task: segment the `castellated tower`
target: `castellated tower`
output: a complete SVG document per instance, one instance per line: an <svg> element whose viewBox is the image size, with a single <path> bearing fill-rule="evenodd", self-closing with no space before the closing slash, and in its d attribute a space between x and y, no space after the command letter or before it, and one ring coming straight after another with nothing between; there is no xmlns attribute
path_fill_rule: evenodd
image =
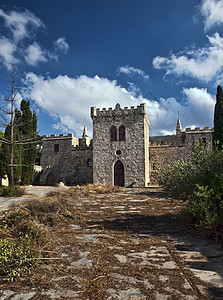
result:
<svg viewBox="0 0 223 300"><path fill-rule="evenodd" d="M137 108L131 107L122 109L119 104L116 104L115 109L110 108L107 110L104 108L101 110L95 107L91 107L91 117L93 121L93 183L104 183L122 186L128 186L135 182L140 186L147 186L149 182L149 121L146 112L146 104L140 104Z"/></svg>

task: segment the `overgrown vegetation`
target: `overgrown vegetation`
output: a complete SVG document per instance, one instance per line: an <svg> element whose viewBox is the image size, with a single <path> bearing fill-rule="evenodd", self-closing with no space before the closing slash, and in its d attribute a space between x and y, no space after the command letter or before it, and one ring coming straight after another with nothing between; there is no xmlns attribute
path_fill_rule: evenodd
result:
<svg viewBox="0 0 223 300"><path fill-rule="evenodd" d="M55 254L57 250L55 244L56 238L53 238L53 228L61 228L71 223L83 224L85 227L88 220L84 213L81 214L77 207L81 197L86 196L91 198L96 194L105 194L120 191L120 187L115 187L108 185L88 185L84 186L78 186L69 188L56 192L49 193L44 199L32 200L25 202L6 212L0 218L0 281L12 282L19 279L22 279L26 276L37 266L39 261L55 259Z"/></svg>
<svg viewBox="0 0 223 300"><path fill-rule="evenodd" d="M0 278L4 281L8 281L13 282L17 278L22 278L29 274L36 265L38 261L38 249L37 244L40 240L42 233L39 227L35 225L31 221L29 217L29 213L24 209L20 208L4 213L0 221Z"/></svg>
<svg viewBox="0 0 223 300"><path fill-rule="evenodd" d="M19 197L23 195L24 195L25 191L24 188L20 187L21 186L13 185L15 186L1 187L0 188L0 197Z"/></svg>
<svg viewBox="0 0 223 300"><path fill-rule="evenodd" d="M218 234L223 234L223 156L223 151L216 148L213 149L207 148L201 143L196 143L193 148L191 153L186 161L182 160L176 162L171 165L166 165L161 172L160 183L167 191L171 193L173 197L188 200L187 212L193 224L203 230L213 231Z"/></svg>

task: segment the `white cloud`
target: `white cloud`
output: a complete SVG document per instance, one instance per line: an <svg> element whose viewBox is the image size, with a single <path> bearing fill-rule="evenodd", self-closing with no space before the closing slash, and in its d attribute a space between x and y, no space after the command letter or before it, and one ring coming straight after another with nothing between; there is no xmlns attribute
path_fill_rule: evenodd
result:
<svg viewBox="0 0 223 300"><path fill-rule="evenodd" d="M127 75L130 76L138 75L142 77L147 80L148 78L149 80L149 76L145 74L145 72L143 70L132 67L128 65L124 66L122 66L117 69L117 73L120 74L122 73Z"/></svg>
<svg viewBox="0 0 223 300"><path fill-rule="evenodd" d="M26 62L31 65L36 65L40 62L45 62L49 59L46 58L46 55L39 45L35 42L27 48L25 52L26 53L25 58Z"/></svg>
<svg viewBox="0 0 223 300"><path fill-rule="evenodd" d="M69 50L70 48L68 44L65 39L65 37L61 37L57 39L54 44L56 51L59 51L66 54Z"/></svg>
<svg viewBox="0 0 223 300"><path fill-rule="evenodd" d="M172 74L181 75L185 75L196 78L203 81L207 82L213 79L217 79L217 77L222 73L223 69L223 39L217 32L212 36L207 36L209 41L210 45L205 48L187 50L176 55L172 54L169 58L161 57L158 56L153 59L153 66L157 69L162 69L166 70L166 75Z"/></svg>
<svg viewBox="0 0 223 300"><path fill-rule="evenodd" d="M150 127L153 135L166 134L171 134L176 127L176 123L178 115L178 112L180 112L180 116L181 122L183 127L191 127L193 123L197 127L213 126L214 106L215 102L214 98L207 92L207 89L199 89L196 87L188 89L184 88L183 92L186 98L187 102L184 106L181 103L177 102L175 98L171 98L165 99L161 98L159 102L151 101L148 102L148 113L150 121Z"/></svg>
<svg viewBox="0 0 223 300"><path fill-rule="evenodd" d="M218 25L222 23L223 23L223 1L221 0L203 0L201 6L201 12L205 19L204 21L205 29L206 31L215 25Z"/></svg>
<svg viewBox="0 0 223 300"><path fill-rule="evenodd" d="M205 89L192 88L182 90L187 100L187 105L183 105L177 102L175 98L161 99L157 101L145 99L141 96L136 96L134 92L130 92L118 85L116 81L111 81L106 78L101 78L97 76L91 78L84 75L77 78L71 78L67 76L59 76L55 78L45 78L29 72L26 77L27 90L23 90L23 97L34 100L37 105L47 111L55 120L54 128L66 132L72 132L77 136L81 136L83 129L84 119L86 119L90 133L92 129L92 122L90 118L90 107L95 106L100 108L104 108L114 107L118 101L122 107L127 106L136 106L143 102L147 104L147 111L151 125L150 131L152 135L156 135L165 134L174 130L176 126L178 111L180 112L183 127L193 124L197 126L212 126L213 122L213 117L214 101Z"/></svg>
<svg viewBox="0 0 223 300"><path fill-rule="evenodd" d="M24 60L30 65L35 66L41 62L46 62L49 60L58 60L59 52L67 53L69 46L66 41L64 36L59 38L54 43L54 51L52 52L46 49L44 49L37 43L35 34L38 29L45 26L42 21L31 12L27 10L21 11L12 11L6 12L0 8L0 18L3 18L5 26L7 31L6 36L0 36L0 58L4 65L9 69L11 64L19 62ZM27 38L30 40L23 40Z"/></svg>
<svg viewBox="0 0 223 300"><path fill-rule="evenodd" d="M31 12L27 10L23 11L24 12L15 11L11 11L8 13L4 12L1 8L0 11L0 17L4 18L5 24L11 31L13 35L13 39L17 42L27 37L30 37L31 32L32 32L39 28L40 27L44 27L44 25L42 21Z"/></svg>
<svg viewBox="0 0 223 300"><path fill-rule="evenodd" d="M91 106L104 107L109 107L114 106L118 101L122 106L139 105L144 99L141 97L135 97L134 94L129 92L124 88L118 85L116 81L110 81L105 78L101 78L97 76L91 78L84 75L77 78L71 78L67 76L59 76L55 78L48 78L46 79L30 72L26 77L26 81L28 89L26 92L24 90L24 97L33 99L36 103L36 104L44 109L52 116L59 119L61 124L78 135L82 134L84 119L87 118L89 127L91 127L91 121L89 117L90 108ZM59 126L57 121L57 127Z"/></svg>
<svg viewBox="0 0 223 300"><path fill-rule="evenodd" d="M11 65L19 61L15 58L14 54L16 50L16 46L8 39L4 37L0 37L0 58L4 65L5 65L9 70Z"/></svg>

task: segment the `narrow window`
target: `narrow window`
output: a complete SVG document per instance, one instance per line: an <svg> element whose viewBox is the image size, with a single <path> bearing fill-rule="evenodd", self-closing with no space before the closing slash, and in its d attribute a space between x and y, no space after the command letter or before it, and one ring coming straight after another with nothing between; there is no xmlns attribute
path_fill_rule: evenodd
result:
<svg viewBox="0 0 223 300"><path fill-rule="evenodd" d="M88 167L92 167L92 160L90 159L88 159L87 163Z"/></svg>
<svg viewBox="0 0 223 300"><path fill-rule="evenodd" d="M59 151L59 144L54 144L54 153L58 153Z"/></svg>
<svg viewBox="0 0 223 300"><path fill-rule="evenodd" d="M111 126L110 131L111 141L117 141L117 130L116 126L112 125L114 126Z"/></svg>
<svg viewBox="0 0 223 300"><path fill-rule="evenodd" d="M206 138L202 138L202 142L205 147L206 147Z"/></svg>
<svg viewBox="0 0 223 300"><path fill-rule="evenodd" d="M124 125L120 125L119 128L119 141L125 141L125 126Z"/></svg>

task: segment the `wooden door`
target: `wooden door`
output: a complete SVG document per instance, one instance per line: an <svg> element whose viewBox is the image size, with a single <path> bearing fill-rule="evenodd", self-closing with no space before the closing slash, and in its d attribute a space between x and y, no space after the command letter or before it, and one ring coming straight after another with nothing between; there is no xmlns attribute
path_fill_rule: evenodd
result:
<svg viewBox="0 0 223 300"><path fill-rule="evenodd" d="M115 164L114 169L114 185L119 186L124 186L124 167L121 161L118 160Z"/></svg>

